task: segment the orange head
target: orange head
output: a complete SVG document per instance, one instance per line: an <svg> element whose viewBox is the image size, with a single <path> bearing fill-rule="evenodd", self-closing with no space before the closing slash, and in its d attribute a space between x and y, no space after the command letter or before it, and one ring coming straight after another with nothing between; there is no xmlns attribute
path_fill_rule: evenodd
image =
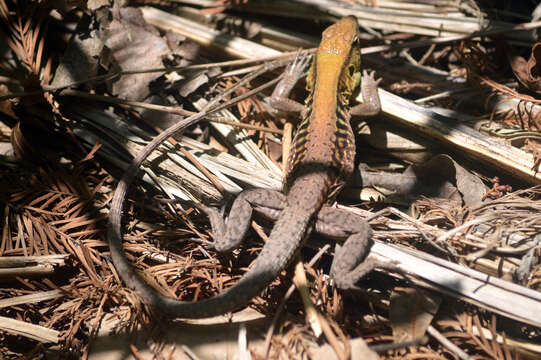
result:
<svg viewBox="0 0 541 360"><path fill-rule="evenodd" d="M357 22L356 18L352 16L347 16L325 29L322 35L322 39L318 48L307 79L307 90L312 91L316 77L328 76L330 72L339 79L338 89L339 93L348 96L359 85L361 77L360 71L361 55L360 57L359 36Z"/></svg>

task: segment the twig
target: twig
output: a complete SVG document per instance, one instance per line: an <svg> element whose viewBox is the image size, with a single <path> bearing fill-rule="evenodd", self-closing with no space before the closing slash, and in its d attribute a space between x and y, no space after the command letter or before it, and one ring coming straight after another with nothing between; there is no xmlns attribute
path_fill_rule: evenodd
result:
<svg viewBox="0 0 541 360"><path fill-rule="evenodd" d="M269 357L270 346L270 342L278 321L278 320L284 309L287 301L292 295L295 289L295 285L293 283L288 289L276 311L271 324L268 329L265 338L265 343L263 349L264 357L267 358ZM308 264L309 267L312 267L321 256L330 248L330 244L326 244L315 254Z"/></svg>
<svg viewBox="0 0 541 360"><path fill-rule="evenodd" d="M316 338L319 338L322 332L322 327L320 319L312 301L311 301L307 283L307 280L302 261L299 256L295 268L293 280L294 285L296 286L301 296L305 311L305 317L307 322L310 326Z"/></svg>
<svg viewBox="0 0 541 360"><path fill-rule="evenodd" d="M431 325L429 325L427 331L427 332L437 340L445 347L447 348L460 358L460 359L465 360L472 360L473 358L471 357L462 350L457 346L455 345L445 337Z"/></svg>

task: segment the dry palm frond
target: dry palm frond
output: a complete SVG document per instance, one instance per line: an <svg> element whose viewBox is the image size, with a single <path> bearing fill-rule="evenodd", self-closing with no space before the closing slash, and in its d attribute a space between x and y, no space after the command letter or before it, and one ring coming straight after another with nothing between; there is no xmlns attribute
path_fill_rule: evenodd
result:
<svg viewBox="0 0 541 360"><path fill-rule="evenodd" d="M511 350L506 340L505 333L502 336L496 328L497 317L493 316L489 321L482 320L478 313L464 312L456 315L457 321L442 321L441 324L448 328L453 328L453 330L449 330L443 333L449 338L451 338L456 342L460 342L461 348L467 348L472 349L467 353L476 355L476 358L485 359L514 360L519 358L519 352Z"/></svg>
<svg viewBox="0 0 541 360"><path fill-rule="evenodd" d="M44 53L45 49L45 42L48 25L46 16L49 10L39 2L17 2L10 5L4 0L0 0L0 19L2 23L0 30L3 34L10 48L15 54L27 73L25 76L33 75L24 79L20 79L27 90L38 86L41 79L45 85L50 81L51 58L47 58Z"/></svg>
<svg viewBox="0 0 541 360"><path fill-rule="evenodd" d="M43 291L62 289L62 295L33 304L26 304L24 314L19 314L19 320L35 323L31 319L38 316L40 325L60 331L60 341L79 348L81 332L89 336L91 331L95 331L99 318L113 306L122 311L129 310L122 317L128 320L122 326L134 326L143 313L138 305L128 296L119 296L120 290L106 260L102 254L105 244L101 240L104 215L100 214L101 208L106 205L103 185L111 180L106 173L87 169L83 166L72 171L71 175L62 169L33 171L6 172L3 168L0 177L0 186L3 197L7 199L4 215L3 235L0 245L0 255L6 259L14 255L34 256L52 254L68 254L71 260L67 266L53 266L53 273L46 279L26 279L16 276L11 280L20 282L24 288ZM0 298L7 299L25 294L25 290L1 288ZM0 333L1 342L7 343L6 334Z"/></svg>

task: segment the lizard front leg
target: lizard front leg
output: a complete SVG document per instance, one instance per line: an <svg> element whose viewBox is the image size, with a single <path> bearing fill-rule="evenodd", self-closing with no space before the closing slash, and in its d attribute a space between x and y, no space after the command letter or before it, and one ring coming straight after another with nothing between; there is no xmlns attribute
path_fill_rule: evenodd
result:
<svg viewBox="0 0 541 360"><path fill-rule="evenodd" d="M366 117L377 115L381 110L381 105L379 96L378 91L378 85L382 79L375 79L375 71L369 72L363 69L363 73L361 85L361 91L363 99L363 103L357 105L350 108L349 115Z"/></svg>
<svg viewBox="0 0 541 360"><path fill-rule="evenodd" d="M284 72L284 76L275 88L270 99L270 104L274 109L286 112L296 113L300 113L305 109L304 105L288 98L295 85L302 76L304 71L310 60L310 55L306 54L300 55L298 53L293 62L287 66Z"/></svg>

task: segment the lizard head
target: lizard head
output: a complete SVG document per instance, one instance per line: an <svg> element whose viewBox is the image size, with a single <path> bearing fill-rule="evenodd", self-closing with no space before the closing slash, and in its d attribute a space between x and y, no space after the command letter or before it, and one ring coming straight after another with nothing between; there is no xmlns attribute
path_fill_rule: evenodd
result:
<svg viewBox="0 0 541 360"><path fill-rule="evenodd" d="M307 79L307 89L311 91L315 82L318 67L321 71L330 72L336 72L339 80L338 85L338 90L340 94L348 97L360 83L361 75L360 71L361 59L358 27L356 18L352 16L347 16L325 29L322 35L322 39L309 72Z"/></svg>

